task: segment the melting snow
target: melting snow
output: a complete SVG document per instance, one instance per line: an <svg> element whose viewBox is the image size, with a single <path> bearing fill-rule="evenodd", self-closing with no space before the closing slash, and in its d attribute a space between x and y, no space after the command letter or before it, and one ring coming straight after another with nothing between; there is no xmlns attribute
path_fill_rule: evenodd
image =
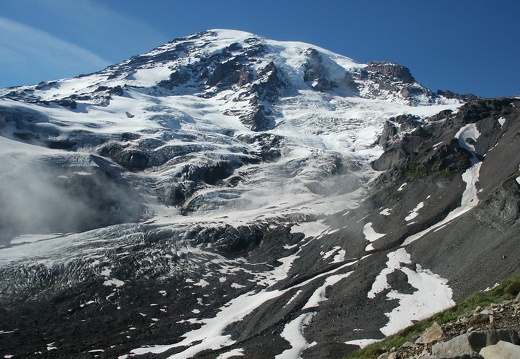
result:
<svg viewBox="0 0 520 359"><path fill-rule="evenodd" d="M386 295L388 299L399 299L399 306L386 315L390 320L380 331L386 336L390 335L408 326L413 324L414 321L423 319L436 313L452 306L455 304L452 298L452 290L447 284L447 280L417 265L415 271L407 267L408 264L412 264L411 258L404 248L400 248L388 254L388 260L385 268L376 278L368 295L369 298L375 298L376 295L390 288L387 279L387 275L399 270L407 276L409 284L417 290L410 294L403 294L393 289Z"/></svg>
<svg viewBox="0 0 520 359"><path fill-rule="evenodd" d="M363 348L367 346L376 342L381 341L381 339L356 339L358 340L353 340L345 342L345 344L351 345L355 345L361 347L359 348Z"/></svg>
<svg viewBox="0 0 520 359"><path fill-rule="evenodd" d="M287 306L297 298L302 292L302 290L298 290L284 306L285 307Z"/></svg>
<svg viewBox="0 0 520 359"><path fill-rule="evenodd" d="M316 289L302 309L306 309L316 307L320 304L319 303L326 300L326 292L327 288L333 286L341 280L347 278L352 272L347 273L343 274L332 275L326 278L325 283L317 289Z"/></svg>
<svg viewBox="0 0 520 359"><path fill-rule="evenodd" d="M330 263L339 263L344 261L345 260L346 252L344 249L342 249L338 251L338 252L334 257L332 262Z"/></svg>
<svg viewBox="0 0 520 359"><path fill-rule="evenodd" d="M339 250L342 248L338 246L335 246L333 249L323 254L323 252L322 251L323 257L323 259L326 259L333 255Z"/></svg>
<svg viewBox="0 0 520 359"><path fill-rule="evenodd" d="M275 357L277 359L296 359L300 358L301 353L306 349L316 344L316 343L309 344L303 335L304 327L310 322L312 318L316 313L314 312L310 312L301 315L292 321L285 325L284 329L280 335L290 343L291 347Z"/></svg>
<svg viewBox="0 0 520 359"><path fill-rule="evenodd" d="M386 234L382 234L375 232L375 231L372 227L372 223L370 222L364 225L363 232L365 239L369 241L369 242L373 242L380 238L384 236ZM374 248L372 244L369 244L365 249L366 251L373 250Z"/></svg>
<svg viewBox="0 0 520 359"><path fill-rule="evenodd" d="M223 354L222 354L217 357L217 359L227 359L232 358L238 356L243 356L244 354L244 350L242 349L235 349Z"/></svg>
<svg viewBox="0 0 520 359"><path fill-rule="evenodd" d="M117 279L110 279L105 281L104 281L103 285L108 286L113 286L120 287L124 285L124 281Z"/></svg>
<svg viewBox="0 0 520 359"><path fill-rule="evenodd" d="M386 216L390 215L391 209L388 208L383 210L379 213L382 215Z"/></svg>
<svg viewBox="0 0 520 359"><path fill-rule="evenodd" d="M424 207L424 202L420 202L410 213L406 218L405 216L405 221L410 221L415 218L419 215L418 210Z"/></svg>
<svg viewBox="0 0 520 359"><path fill-rule="evenodd" d="M206 280L202 279L200 280L199 281L199 282L192 284L196 286L205 287L209 285L209 284Z"/></svg>
<svg viewBox="0 0 520 359"><path fill-rule="evenodd" d="M466 187L462 195L461 204L460 206L449 213L445 219L426 229L418 233L407 238L402 245L404 247L420 238L431 231L441 227L475 207L479 202L477 194L478 193L476 185L479 179L480 168L482 164L478 159L473 144L478 138L480 134L475 124L468 124L460 129L455 136L459 141L460 146L471 152L472 156L472 166L462 174L462 180L466 183Z"/></svg>

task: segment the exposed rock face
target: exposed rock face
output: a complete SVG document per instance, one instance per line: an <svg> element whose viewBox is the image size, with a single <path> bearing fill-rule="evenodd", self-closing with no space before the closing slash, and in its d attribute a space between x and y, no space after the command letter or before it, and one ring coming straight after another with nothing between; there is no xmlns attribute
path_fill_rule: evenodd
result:
<svg viewBox="0 0 520 359"><path fill-rule="evenodd" d="M385 62L370 62L367 66L367 71L374 74L376 76L380 76L384 78L396 79L404 83L412 83L416 81L411 74L409 69L405 67L395 63Z"/></svg>
<svg viewBox="0 0 520 359"><path fill-rule="evenodd" d="M332 90L334 88L338 86L335 82L330 80L330 75L326 68L323 64L323 60L319 52L315 49L310 48L305 51L304 55L307 57L307 61L305 65L304 80L314 89L320 91Z"/></svg>
<svg viewBox="0 0 520 359"><path fill-rule="evenodd" d="M486 331L479 331L459 336L449 341L433 345L432 350L433 355L443 358L480 358L479 352L486 346L495 345L500 341L506 341L515 345L520 343L517 331L505 329L504 330Z"/></svg>
<svg viewBox="0 0 520 359"><path fill-rule="evenodd" d="M496 344L482 348L479 354L485 359L512 359L520 357L520 346L511 343L506 341L500 341Z"/></svg>
<svg viewBox="0 0 520 359"><path fill-rule="evenodd" d="M417 344L429 344L440 341L443 339L444 335L442 328L438 323L434 323L431 327L426 330L415 342Z"/></svg>

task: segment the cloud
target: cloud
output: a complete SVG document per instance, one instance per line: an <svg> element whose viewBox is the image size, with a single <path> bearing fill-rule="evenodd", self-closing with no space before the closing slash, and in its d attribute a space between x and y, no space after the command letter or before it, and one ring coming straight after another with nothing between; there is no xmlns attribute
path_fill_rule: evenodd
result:
<svg viewBox="0 0 520 359"><path fill-rule="evenodd" d="M78 45L114 61L121 61L131 56L150 50L154 47L167 41L169 38L149 24L125 12L125 2L107 2L91 0L41 0L37 1L29 0L6 0L9 6L9 15L1 15L19 22L43 30L64 40Z"/></svg>
<svg viewBox="0 0 520 359"><path fill-rule="evenodd" d="M107 66L124 60L134 55L140 54L166 42L168 38L148 24L116 9L117 5L112 9L107 5L91 0L41 0L37 1L27 0L5 0L0 18L0 64L3 75L0 79L0 87L34 84L42 81L74 76L101 70Z"/></svg>
<svg viewBox="0 0 520 359"><path fill-rule="evenodd" d="M124 12L124 2L119 4L110 2L102 3L90 0L43 0L48 17L55 17L61 25L66 27L71 36L81 40L89 48L95 49L97 53L102 53L119 60L123 60L130 56L151 50L155 46L160 45L169 40L167 36L145 22ZM121 52L126 53L124 58L117 58ZM127 53L133 50L138 53ZM32 3L32 0L23 0Z"/></svg>
<svg viewBox="0 0 520 359"><path fill-rule="evenodd" d="M110 62L95 54L74 44L67 42L38 29L4 18L0 17L0 54L0 64L4 78L0 86L28 84L26 80L36 82L58 78L67 77L100 70L109 65ZM24 83L7 83L17 80ZM32 80L40 76L39 80Z"/></svg>

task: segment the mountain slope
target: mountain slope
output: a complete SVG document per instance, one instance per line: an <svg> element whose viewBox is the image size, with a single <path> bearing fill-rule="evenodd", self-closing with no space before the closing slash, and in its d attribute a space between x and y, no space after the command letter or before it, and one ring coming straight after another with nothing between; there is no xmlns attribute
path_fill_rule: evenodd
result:
<svg viewBox="0 0 520 359"><path fill-rule="evenodd" d="M382 337L452 304L456 298L518 271L517 254L519 206L518 99L479 100L447 93L436 94L417 83L408 70L400 65L380 62L363 64L308 44L272 41L245 32L213 30L182 38L94 74L0 91L0 164L2 168L0 198L0 234L1 311L0 348L5 355L132 357L283 358L339 357L355 349L355 345ZM494 263L482 269L480 262Z"/></svg>

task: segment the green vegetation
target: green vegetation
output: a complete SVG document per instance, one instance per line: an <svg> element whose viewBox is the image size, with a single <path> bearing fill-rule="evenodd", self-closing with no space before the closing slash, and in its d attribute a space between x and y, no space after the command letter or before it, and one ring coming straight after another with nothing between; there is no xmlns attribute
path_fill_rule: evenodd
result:
<svg viewBox="0 0 520 359"><path fill-rule="evenodd" d="M441 160L436 160L432 163L427 163L423 164L419 163L410 163L404 171L404 175L407 177L415 180L425 178L431 175L441 180L450 181L457 175L457 173L448 171L448 169L438 170L442 162Z"/></svg>
<svg viewBox="0 0 520 359"><path fill-rule="evenodd" d="M430 165L426 165L415 163L410 163L405 171L405 176L410 177L414 179L418 179L427 177L431 172L432 166Z"/></svg>
<svg viewBox="0 0 520 359"><path fill-rule="evenodd" d="M435 322L442 324L454 321L463 314L475 309L477 306L484 307L488 306L493 303L499 303L506 300L514 299L520 292L520 274L510 279L504 281L494 288L488 291L479 291L458 303L453 307L446 310L402 330L394 335L388 337L380 342L374 343L349 355L344 359L375 359L381 354L390 351L393 347L397 348L406 342L411 340L414 335L420 333L431 326Z"/></svg>

